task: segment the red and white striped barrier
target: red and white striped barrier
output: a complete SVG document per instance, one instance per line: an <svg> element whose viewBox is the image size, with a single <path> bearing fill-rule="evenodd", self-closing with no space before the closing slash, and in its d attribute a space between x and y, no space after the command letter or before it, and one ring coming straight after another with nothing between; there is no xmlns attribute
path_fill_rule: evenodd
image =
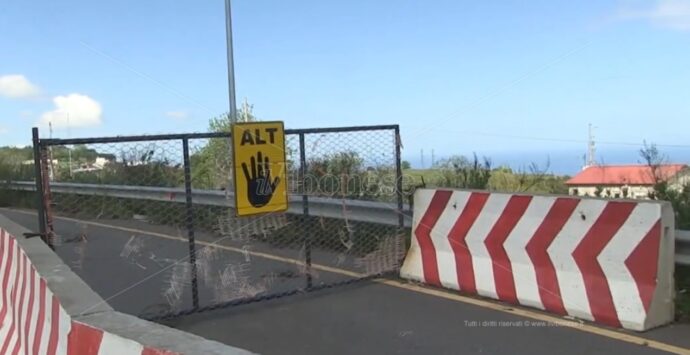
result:
<svg viewBox="0 0 690 355"><path fill-rule="evenodd" d="M98 329L79 322L73 321L71 330L69 334L68 341L69 348L66 355L109 355L130 354L153 355L176 355L176 353L143 346L136 342Z"/></svg>
<svg viewBox="0 0 690 355"><path fill-rule="evenodd" d="M134 341L117 336L72 320L60 304L58 299L48 287L46 282L39 274L12 235L0 229L0 282L2 286L0 297L0 354L5 355L29 354L34 355L127 355L131 354L154 355L173 355L174 353L148 348Z"/></svg>
<svg viewBox="0 0 690 355"><path fill-rule="evenodd" d="M512 303L538 308L561 315L568 315L608 325L641 331L671 322L674 315L673 295L674 241L673 212L668 204L643 201L639 202L446 190L419 189L415 192L411 246L401 270L401 277Z"/></svg>

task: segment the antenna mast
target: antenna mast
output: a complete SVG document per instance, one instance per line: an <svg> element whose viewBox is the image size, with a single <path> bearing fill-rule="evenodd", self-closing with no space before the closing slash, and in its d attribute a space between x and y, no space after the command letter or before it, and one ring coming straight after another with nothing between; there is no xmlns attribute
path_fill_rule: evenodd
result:
<svg viewBox="0 0 690 355"><path fill-rule="evenodd" d="M590 123L588 127L588 151L587 156L586 167L592 166L596 165L596 161L595 156L596 150L593 129L594 131L594 128L591 123Z"/></svg>

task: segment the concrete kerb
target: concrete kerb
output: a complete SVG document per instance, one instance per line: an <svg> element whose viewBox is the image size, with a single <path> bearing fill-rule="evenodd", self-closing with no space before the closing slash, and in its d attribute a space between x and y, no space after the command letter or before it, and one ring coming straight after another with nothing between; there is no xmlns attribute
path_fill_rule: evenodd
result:
<svg viewBox="0 0 690 355"><path fill-rule="evenodd" d="M148 347L157 348L188 355L242 355L253 354L245 350L229 346L159 324L143 320L136 317L115 311L59 258L39 237L25 239L24 234L30 231L18 225L0 213L0 227L15 237L17 242L29 258L38 272L46 281L50 290L56 295L64 309L72 319L85 324L136 342Z"/></svg>

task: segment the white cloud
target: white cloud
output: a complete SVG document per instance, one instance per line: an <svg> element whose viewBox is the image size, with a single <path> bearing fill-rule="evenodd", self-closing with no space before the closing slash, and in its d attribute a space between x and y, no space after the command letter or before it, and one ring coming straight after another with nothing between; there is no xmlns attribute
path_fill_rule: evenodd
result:
<svg viewBox="0 0 690 355"><path fill-rule="evenodd" d="M620 19L633 20L646 20L657 26L677 30L686 31L690 31L690 0L657 0L652 7L644 9L622 9L619 13Z"/></svg>
<svg viewBox="0 0 690 355"><path fill-rule="evenodd" d="M170 118L174 120L183 120L189 117L189 113L185 111L169 111L164 114L169 118Z"/></svg>
<svg viewBox="0 0 690 355"><path fill-rule="evenodd" d="M17 74L0 76L0 96L4 96L10 98L25 98L35 96L40 93L40 89L28 80L25 76Z"/></svg>
<svg viewBox="0 0 690 355"><path fill-rule="evenodd" d="M5 134L9 132L9 131L6 127L2 126L0 126L0 135L3 134Z"/></svg>
<svg viewBox="0 0 690 355"><path fill-rule="evenodd" d="M73 127L82 127L95 126L101 123L102 108L98 102L88 96L74 93L64 96L57 96L52 99L56 109L43 113L40 119L39 124L46 126L51 122L54 128Z"/></svg>

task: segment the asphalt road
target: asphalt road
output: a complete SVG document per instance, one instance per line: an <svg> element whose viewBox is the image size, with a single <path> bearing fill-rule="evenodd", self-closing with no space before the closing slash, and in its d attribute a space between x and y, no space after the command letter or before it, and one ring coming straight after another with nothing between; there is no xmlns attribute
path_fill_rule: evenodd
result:
<svg viewBox="0 0 690 355"><path fill-rule="evenodd" d="M539 320L540 312L528 311L537 316L521 316L414 290L375 282L369 282L317 292L193 315L165 322L171 326L232 345L264 354L583 354L646 354L665 353L660 350L623 341L626 336L641 337L663 347L659 342L674 345L676 353L690 353L690 326L686 324L670 326L640 334L623 332L607 333L587 324L580 329L559 326ZM55 249L66 263L117 310L133 314L189 308L191 297L188 286L175 302L170 302L171 292L166 293L175 272L174 260L187 257L187 243L176 239L180 236L176 230L134 221L99 221L95 224L57 218L56 231L63 236L63 243ZM268 284L266 278L269 274L271 291L303 286L304 280L297 265L275 259L271 260L250 255L251 269L247 277L249 285ZM211 274L217 274L228 265L238 265L246 262L247 254L222 248L212 259ZM36 216L24 211L0 210L3 214L30 229L36 229ZM220 296L216 285L200 282L201 304L209 304ZM318 280L325 282L343 279L343 274L320 271ZM284 251L280 258L289 259L291 251ZM86 243L79 237L87 234Z"/></svg>

